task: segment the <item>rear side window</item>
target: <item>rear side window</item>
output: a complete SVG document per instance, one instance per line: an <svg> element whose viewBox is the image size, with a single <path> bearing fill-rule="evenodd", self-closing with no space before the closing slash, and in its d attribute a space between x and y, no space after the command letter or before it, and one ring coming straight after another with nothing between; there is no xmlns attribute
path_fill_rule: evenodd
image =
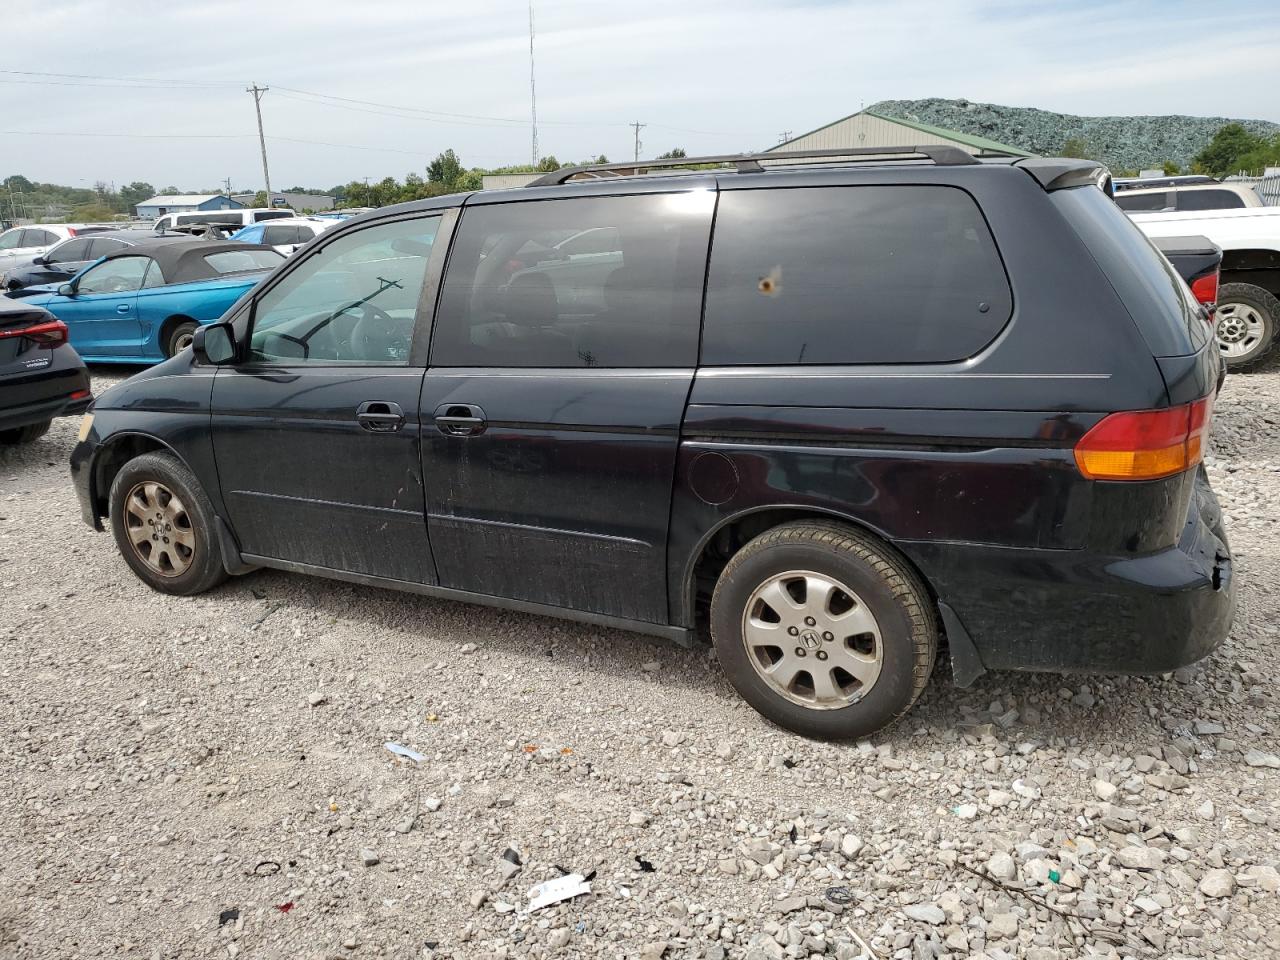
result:
<svg viewBox="0 0 1280 960"><path fill-rule="evenodd" d="M274 268L284 261L281 255L272 250L230 250L206 255L204 259L209 266L219 274L224 274Z"/></svg>
<svg viewBox="0 0 1280 960"><path fill-rule="evenodd" d="M504 203L466 208L452 249L435 326L431 360L432 366L580 368L691 367L696 361L699 315L714 192L702 190L675 194L579 198Z"/></svg>
<svg viewBox="0 0 1280 960"><path fill-rule="evenodd" d="M979 351L1007 324L1012 312L1012 293L990 231L975 201L964 191L946 186L856 186L848 187L726 191L721 194L711 254L701 360L706 365L933 363L960 360Z"/></svg>
<svg viewBox="0 0 1280 960"><path fill-rule="evenodd" d="M1176 193L1177 210L1182 211L1198 211L1224 209L1236 209L1245 207L1245 201L1241 196L1231 190L1211 189L1180 191Z"/></svg>
<svg viewBox="0 0 1280 960"><path fill-rule="evenodd" d="M1173 209L1168 193L1164 191L1150 193L1131 193L1121 192L1116 195L1115 202L1124 210L1130 212L1155 212Z"/></svg>
<svg viewBox="0 0 1280 960"><path fill-rule="evenodd" d="M279 226L268 226L264 228L264 242L271 245L286 245L300 243L298 226L281 225Z"/></svg>
<svg viewBox="0 0 1280 960"><path fill-rule="evenodd" d="M1050 199L1078 234L1124 304L1155 356L1181 356L1196 352L1207 339L1207 324L1200 318L1198 309L1187 287L1173 268L1141 231L1101 190L1090 185L1050 192Z"/></svg>

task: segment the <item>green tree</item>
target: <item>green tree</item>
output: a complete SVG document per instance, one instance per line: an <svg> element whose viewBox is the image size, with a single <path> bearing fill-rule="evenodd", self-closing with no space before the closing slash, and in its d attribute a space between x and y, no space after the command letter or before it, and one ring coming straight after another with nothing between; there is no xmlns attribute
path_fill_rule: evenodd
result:
<svg viewBox="0 0 1280 960"><path fill-rule="evenodd" d="M122 204L131 211L138 204L156 195L154 188L150 183L136 181L120 188L119 194Z"/></svg>
<svg viewBox="0 0 1280 960"><path fill-rule="evenodd" d="M113 220L117 212L104 202L95 202L78 205L72 208L69 219L73 222L97 222Z"/></svg>
<svg viewBox="0 0 1280 960"><path fill-rule="evenodd" d="M1081 159L1095 159L1086 141L1081 137L1074 136L1067 139L1063 145L1060 152L1062 157Z"/></svg>
<svg viewBox="0 0 1280 960"><path fill-rule="evenodd" d="M427 179L432 182L448 185L454 183L463 172L462 164L452 149L446 149L433 160L427 167Z"/></svg>
<svg viewBox="0 0 1280 960"><path fill-rule="evenodd" d="M682 148L676 147L658 156L657 159L683 159L687 157L686 151Z"/></svg>
<svg viewBox="0 0 1280 960"><path fill-rule="evenodd" d="M260 190L255 193L251 205L254 207L266 207L269 205L268 198L266 191Z"/></svg>
<svg viewBox="0 0 1280 960"><path fill-rule="evenodd" d="M180 189L175 186L166 186L160 191L160 195L180 195L181 193Z"/></svg>
<svg viewBox="0 0 1280 960"><path fill-rule="evenodd" d="M1222 176L1234 173L1241 169L1241 160L1246 155L1266 147L1266 142L1263 138L1250 134L1240 123L1231 123L1220 128L1209 143L1194 159L1195 166L1215 176Z"/></svg>
<svg viewBox="0 0 1280 960"><path fill-rule="evenodd" d="M536 172L552 172L560 169L561 164L553 154L540 159L536 167Z"/></svg>
<svg viewBox="0 0 1280 960"><path fill-rule="evenodd" d="M1166 160L1162 165L1163 173L1167 176L1176 176L1182 174L1182 168L1175 162Z"/></svg>

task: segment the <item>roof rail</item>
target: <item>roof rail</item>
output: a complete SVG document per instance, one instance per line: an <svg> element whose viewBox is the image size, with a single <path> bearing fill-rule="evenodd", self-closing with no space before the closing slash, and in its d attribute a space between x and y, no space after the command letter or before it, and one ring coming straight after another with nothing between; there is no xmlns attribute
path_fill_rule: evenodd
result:
<svg viewBox="0 0 1280 960"><path fill-rule="evenodd" d="M572 166L550 172L532 182L527 186L542 186L561 185L578 176L623 176L653 169L688 167L694 165L735 165L738 172L762 172L767 169L761 161L790 160L822 160L826 158L850 158L856 160L883 157L928 159L937 165L965 165L978 163L974 156L955 146L939 144L928 145L849 148L828 148L812 150L782 151L659 159L640 162Z"/></svg>

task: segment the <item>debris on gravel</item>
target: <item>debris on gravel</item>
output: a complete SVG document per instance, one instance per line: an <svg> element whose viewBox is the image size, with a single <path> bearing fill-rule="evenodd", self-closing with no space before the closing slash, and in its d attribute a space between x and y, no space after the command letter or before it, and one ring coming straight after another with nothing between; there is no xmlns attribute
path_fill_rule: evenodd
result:
<svg viewBox="0 0 1280 960"><path fill-rule="evenodd" d="M1229 376L1215 413L1213 456L1207 461L1234 551L1239 605L1230 640L1208 660L1160 678L987 674L966 690L953 687L944 661L916 708L896 727L860 743L809 742L765 723L727 686L709 649L686 650L599 628L273 572L251 573L201 597L168 597L147 590L121 561L110 538L83 525L66 473L76 423L62 420L36 444L0 451L0 767L5 773L0 956L22 958L161 957L550 959L554 958L988 960L1254 958L1280 954L1280 510L1280 370ZM591 891L530 911L530 891L573 875Z"/></svg>

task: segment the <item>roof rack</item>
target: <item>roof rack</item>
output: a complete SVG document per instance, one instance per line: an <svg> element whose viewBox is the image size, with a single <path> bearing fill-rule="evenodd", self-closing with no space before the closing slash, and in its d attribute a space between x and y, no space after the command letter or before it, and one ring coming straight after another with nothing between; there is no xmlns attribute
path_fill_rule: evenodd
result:
<svg viewBox="0 0 1280 960"><path fill-rule="evenodd" d="M686 167L694 165L734 165L738 172L762 172L768 169L761 161L794 160L836 162L840 159L858 160L883 157L927 159L940 166L975 164L979 162L973 155L955 146L940 144L927 145L848 148L828 148L812 150L782 151L661 159L629 163L615 163L566 167L546 174L531 182L528 186L544 186L561 185L578 176L601 178L624 176L654 169Z"/></svg>

